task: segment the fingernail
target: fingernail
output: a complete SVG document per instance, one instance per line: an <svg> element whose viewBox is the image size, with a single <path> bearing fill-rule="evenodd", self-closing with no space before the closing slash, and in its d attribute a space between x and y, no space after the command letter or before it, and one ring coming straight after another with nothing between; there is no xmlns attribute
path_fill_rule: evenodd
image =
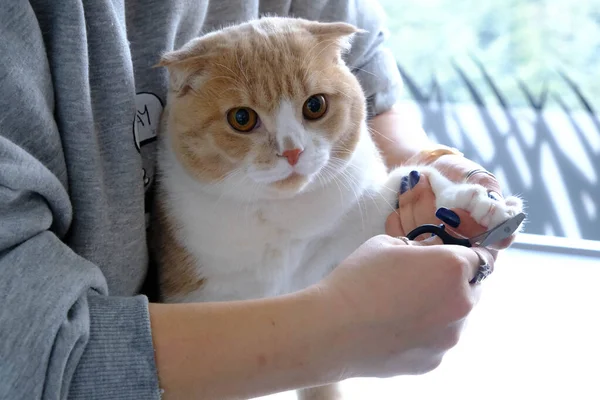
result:
<svg viewBox="0 0 600 400"><path fill-rule="evenodd" d="M454 228L457 228L460 224L460 219L458 215L452 211L446 208L441 207L437 210L435 216L450 226Z"/></svg>
<svg viewBox="0 0 600 400"><path fill-rule="evenodd" d="M404 176L401 181L400 190L400 194L402 194L404 193L408 190L409 186L409 178L406 176Z"/></svg>
<svg viewBox="0 0 600 400"><path fill-rule="evenodd" d="M414 188L418 183L420 178L420 175L418 171L411 171L409 175L409 179L410 189Z"/></svg>
<svg viewBox="0 0 600 400"><path fill-rule="evenodd" d="M493 191L488 191L488 197L494 200L499 201L501 197L497 192Z"/></svg>

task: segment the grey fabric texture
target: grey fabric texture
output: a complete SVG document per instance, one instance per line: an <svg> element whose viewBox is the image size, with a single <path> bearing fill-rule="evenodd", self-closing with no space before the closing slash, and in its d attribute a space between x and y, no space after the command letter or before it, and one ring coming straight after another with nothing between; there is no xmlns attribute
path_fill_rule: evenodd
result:
<svg viewBox="0 0 600 400"><path fill-rule="evenodd" d="M0 329L0 399L160 399L160 391L154 357L147 297L140 292L149 267L146 233L153 176L153 149L157 123L166 98L167 78L165 69L153 68L161 54L213 29L269 14L301 17L314 20L350 22L370 32L356 37L352 51L346 56L368 96L371 116L386 110L396 101L402 84L392 56L382 45L386 36L382 11L369 0L310 1L100 0L82 2L78 0L22 0L0 2Z"/></svg>

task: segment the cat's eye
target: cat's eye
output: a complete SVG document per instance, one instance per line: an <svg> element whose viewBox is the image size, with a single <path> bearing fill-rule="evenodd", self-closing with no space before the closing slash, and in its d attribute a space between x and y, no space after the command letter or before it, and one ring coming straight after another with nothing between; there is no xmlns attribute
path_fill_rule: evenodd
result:
<svg viewBox="0 0 600 400"><path fill-rule="evenodd" d="M227 116L227 120L231 127L240 132L247 133L253 130L257 125L259 120L256 112L250 108L246 107L237 107L228 111Z"/></svg>
<svg viewBox="0 0 600 400"><path fill-rule="evenodd" d="M308 120L316 120L324 116L327 110L327 104L325 96L318 94L319 95L314 95L308 98L305 102L302 110L304 118Z"/></svg>

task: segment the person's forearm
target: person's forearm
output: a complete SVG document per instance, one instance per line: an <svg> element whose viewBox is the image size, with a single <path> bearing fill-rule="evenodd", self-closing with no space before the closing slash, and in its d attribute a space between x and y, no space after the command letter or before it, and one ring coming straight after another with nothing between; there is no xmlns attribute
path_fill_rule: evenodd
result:
<svg viewBox="0 0 600 400"><path fill-rule="evenodd" d="M429 147L433 144L423 129L416 115L412 113L406 108L396 106L391 109L374 117L369 121L369 125L373 139L381 151L385 162L388 167L398 166L409 158L425 148Z"/></svg>
<svg viewBox="0 0 600 400"><path fill-rule="evenodd" d="M164 391L163 400L192 398L213 399L250 398L302 387L322 384L337 380L340 376L330 375L332 362L326 355L338 332L331 313L324 309L317 292L304 292L292 295L250 302L182 304L150 304L150 313L160 386Z"/></svg>

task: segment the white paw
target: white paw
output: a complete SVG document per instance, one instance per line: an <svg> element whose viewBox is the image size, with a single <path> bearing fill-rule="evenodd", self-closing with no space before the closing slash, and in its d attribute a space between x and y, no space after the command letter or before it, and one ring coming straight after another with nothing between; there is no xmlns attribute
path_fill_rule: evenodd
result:
<svg viewBox="0 0 600 400"><path fill-rule="evenodd" d="M451 184L436 194L436 207L457 208L466 210L477 223L487 228L493 227L513 217L523 211L523 203L521 199L515 196L510 196L503 199L494 199L489 197L487 189L480 185L472 184Z"/></svg>
<svg viewBox="0 0 600 400"><path fill-rule="evenodd" d="M456 183L449 180L439 170L426 166L419 166L410 168L403 168L402 174L408 174L407 171L416 170L421 174L427 176L433 191L436 197L436 207L454 208L466 210L477 223L487 228L493 227L513 217L523 211L523 202L519 197L511 196L501 199L495 199L490 197L486 188L478 184Z"/></svg>

